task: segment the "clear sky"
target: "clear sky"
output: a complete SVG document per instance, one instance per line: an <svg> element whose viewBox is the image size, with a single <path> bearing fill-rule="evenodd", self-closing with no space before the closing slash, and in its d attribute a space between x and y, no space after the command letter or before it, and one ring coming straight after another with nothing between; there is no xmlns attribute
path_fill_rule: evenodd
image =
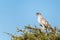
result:
<svg viewBox="0 0 60 40"><path fill-rule="evenodd" d="M10 40L10 37L2 32L7 32L15 34L14 33L18 34L16 32L16 26L17 26L21 29L25 27L23 26L30 24L32 26L37 25L39 28L38 22L37 24L37 19L36 12L38 12L38 11L42 13L43 17L47 19L46 20L50 23L52 27L54 26L58 26L56 27L60 28L60 0L0 0L0 40Z"/></svg>

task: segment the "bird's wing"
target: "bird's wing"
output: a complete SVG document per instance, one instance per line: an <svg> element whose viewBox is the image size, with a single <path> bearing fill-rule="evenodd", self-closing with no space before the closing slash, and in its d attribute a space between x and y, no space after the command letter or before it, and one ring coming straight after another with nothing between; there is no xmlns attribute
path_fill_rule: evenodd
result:
<svg viewBox="0 0 60 40"><path fill-rule="evenodd" d="M41 21L43 25L44 23L46 25L48 23L43 17Z"/></svg>
<svg viewBox="0 0 60 40"><path fill-rule="evenodd" d="M41 23L42 21L42 24L48 27L49 26L50 26L47 20L43 18L42 17Z"/></svg>

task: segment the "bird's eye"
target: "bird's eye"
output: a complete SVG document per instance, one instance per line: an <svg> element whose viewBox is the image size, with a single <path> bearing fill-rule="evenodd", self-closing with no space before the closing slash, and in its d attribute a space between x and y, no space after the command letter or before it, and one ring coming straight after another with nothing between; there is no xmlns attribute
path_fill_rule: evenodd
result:
<svg viewBox="0 0 60 40"><path fill-rule="evenodd" d="M39 12L37 12L36 15L41 15L41 13Z"/></svg>

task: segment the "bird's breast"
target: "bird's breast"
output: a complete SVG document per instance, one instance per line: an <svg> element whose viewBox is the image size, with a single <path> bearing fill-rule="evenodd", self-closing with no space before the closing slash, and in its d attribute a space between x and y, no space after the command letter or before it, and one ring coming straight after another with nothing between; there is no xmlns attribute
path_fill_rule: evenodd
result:
<svg viewBox="0 0 60 40"><path fill-rule="evenodd" d="M38 23L41 23L41 18L39 18L37 19Z"/></svg>

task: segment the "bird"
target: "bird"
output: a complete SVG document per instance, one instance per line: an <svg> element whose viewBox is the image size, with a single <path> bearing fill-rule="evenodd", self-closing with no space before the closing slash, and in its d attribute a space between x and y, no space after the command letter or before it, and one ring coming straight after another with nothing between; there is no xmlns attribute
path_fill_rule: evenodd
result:
<svg viewBox="0 0 60 40"><path fill-rule="evenodd" d="M46 19L42 16L40 12L37 12L36 14L38 18L37 19L38 22L42 29L43 30L48 30L46 29L53 31L55 31L53 29Z"/></svg>

